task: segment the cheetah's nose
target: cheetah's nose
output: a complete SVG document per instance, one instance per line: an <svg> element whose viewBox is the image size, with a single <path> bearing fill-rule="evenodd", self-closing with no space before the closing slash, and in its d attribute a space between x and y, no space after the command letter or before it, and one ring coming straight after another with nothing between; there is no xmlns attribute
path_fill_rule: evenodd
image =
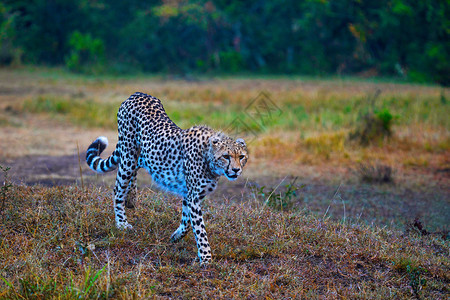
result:
<svg viewBox="0 0 450 300"><path fill-rule="evenodd" d="M232 168L232 172L233 171L236 173L240 171L240 169L238 168Z"/></svg>

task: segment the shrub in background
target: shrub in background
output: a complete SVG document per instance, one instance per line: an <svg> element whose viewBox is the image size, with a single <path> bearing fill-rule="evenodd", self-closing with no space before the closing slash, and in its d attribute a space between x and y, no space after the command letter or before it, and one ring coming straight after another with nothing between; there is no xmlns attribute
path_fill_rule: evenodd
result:
<svg viewBox="0 0 450 300"><path fill-rule="evenodd" d="M392 133L393 116L388 109L382 109L384 110L374 113L368 113L361 118L361 122L354 131L350 133L350 140L356 140L362 145L367 145L375 141L379 141L386 137L390 137Z"/></svg>
<svg viewBox="0 0 450 300"><path fill-rule="evenodd" d="M86 73L91 73L95 74L104 71L105 61L105 49L103 41L98 38L93 38L89 33L83 34L78 31L74 31L70 36L69 43L71 50L65 61L67 68L72 71Z"/></svg>
<svg viewBox="0 0 450 300"><path fill-rule="evenodd" d="M373 95L368 95L367 99L370 108L369 111L359 118L360 122L356 125L356 129L351 132L349 136L350 140L356 140L362 145L366 146L373 142L382 140L386 137L390 137L393 133L392 129L394 118L393 114L391 113L389 109L385 107L380 110L375 107L375 102L381 93L381 90L376 90Z"/></svg>
<svg viewBox="0 0 450 300"><path fill-rule="evenodd" d="M377 162L378 163L361 163L356 170L357 175L362 182L369 183L385 184L386 183L393 183L394 179L393 178L393 171L391 167Z"/></svg>

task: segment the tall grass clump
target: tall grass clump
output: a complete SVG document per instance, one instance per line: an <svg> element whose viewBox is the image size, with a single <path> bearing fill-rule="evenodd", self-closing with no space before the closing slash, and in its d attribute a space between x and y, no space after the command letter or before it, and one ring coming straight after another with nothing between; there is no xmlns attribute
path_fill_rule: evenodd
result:
<svg viewBox="0 0 450 300"><path fill-rule="evenodd" d="M357 140L362 145L366 146L371 143L380 141L387 137L387 138L391 137L393 130L393 125L394 117L390 110L386 107L379 109L376 106L376 101L381 93L381 90L377 90L374 94L367 97L367 100L369 111L360 116L359 121L356 125L356 128L351 132L349 136L351 140Z"/></svg>
<svg viewBox="0 0 450 300"><path fill-rule="evenodd" d="M373 142L382 141L385 137L389 138L392 134L393 116L389 110L385 108L386 109L381 110L374 113L368 113L363 116L362 117L356 129L350 133L350 140L356 140L362 145L366 146Z"/></svg>

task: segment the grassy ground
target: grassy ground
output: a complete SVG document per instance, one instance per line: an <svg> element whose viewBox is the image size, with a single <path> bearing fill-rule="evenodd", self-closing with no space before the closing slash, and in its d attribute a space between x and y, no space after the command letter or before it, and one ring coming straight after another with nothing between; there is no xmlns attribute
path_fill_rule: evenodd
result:
<svg viewBox="0 0 450 300"><path fill-rule="evenodd" d="M23 68L15 70L0 70L0 166L12 168L7 172L0 172L0 182L11 182L12 186L2 185L1 196L0 298L40 298L44 295L66 298L129 298L133 297L262 298L448 298L449 255L448 230L450 215L450 151L449 90L437 87L350 79L258 78L170 78L159 76L120 77L92 77L70 74L60 70ZM202 123L248 140L251 157L242 179L233 183L221 181L219 188L205 203L207 227L215 261L205 269L192 262L195 255L195 244L191 235L177 245L168 244L168 238L179 222L179 200L155 191L147 176L138 176L141 189L137 208L129 214L135 230L126 233L115 230L113 224L111 190L115 176L93 176L83 162L84 150L96 136L106 135L113 146L117 140L116 113L121 102L137 90L161 98L170 117L182 128Z"/></svg>
<svg viewBox="0 0 450 300"><path fill-rule="evenodd" d="M265 298L270 299L293 298L338 298L385 299L414 298L445 299L449 294L449 243L436 235L423 236L414 229L402 234L388 229L336 222L300 211L281 212L272 209L246 194L240 204L230 201L205 203L207 224L215 262L204 268L193 262L196 250L192 233L178 244L169 244L170 233L177 227L180 213L180 200L147 189L138 195L138 204L136 210L130 210L129 217L135 229L128 232L118 231L112 225L110 193L98 188L61 187L47 188L13 186L2 193L1 234L0 256L1 260L2 298L29 298L38 299L54 297L59 299L86 298L143 298L147 297L180 298Z"/></svg>

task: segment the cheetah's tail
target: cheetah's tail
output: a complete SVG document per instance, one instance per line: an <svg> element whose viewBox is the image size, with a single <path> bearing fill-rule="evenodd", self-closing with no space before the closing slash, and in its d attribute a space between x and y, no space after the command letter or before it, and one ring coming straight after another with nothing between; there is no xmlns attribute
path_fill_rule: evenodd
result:
<svg viewBox="0 0 450 300"><path fill-rule="evenodd" d="M117 148L112 154L112 155L105 159L100 158L100 154L104 151L108 144L107 137L101 136L96 139L88 148L86 152L86 159L87 163L91 169L99 173L103 173L107 172L112 171L117 168L118 164L120 160L119 154Z"/></svg>

